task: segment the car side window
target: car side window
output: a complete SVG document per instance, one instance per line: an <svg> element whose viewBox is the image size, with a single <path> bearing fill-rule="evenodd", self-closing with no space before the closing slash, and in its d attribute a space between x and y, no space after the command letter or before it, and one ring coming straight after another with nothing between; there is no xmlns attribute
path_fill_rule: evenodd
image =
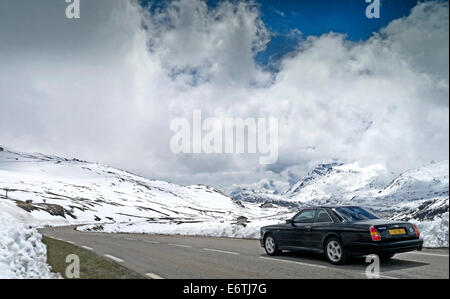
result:
<svg viewBox="0 0 450 299"><path fill-rule="evenodd" d="M314 209L308 209L310 210L306 210L302 211L294 217L293 222L296 223L312 223L314 222L315 214L316 210Z"/></svg>
<svg viewBox="0 0 450 299"><path fill-rule="evenodd" d="M323 209L318 209L317 212L316 221L314 222L322 223L333 222L331 218L327 212L327 211Z"/></svg>

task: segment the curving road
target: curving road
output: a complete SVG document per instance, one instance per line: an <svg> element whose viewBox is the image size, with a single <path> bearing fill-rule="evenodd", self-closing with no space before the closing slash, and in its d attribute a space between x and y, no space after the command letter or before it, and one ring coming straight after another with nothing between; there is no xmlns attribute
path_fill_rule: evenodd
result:
<svg viewBox="0 0 450 299"><path fill-rule="evenodd" d="M182 236L131 234L112 234L92 232L92 233L79 232L70 227L48 228L40 230L43 235L68 242L92 251L143 275L152 279L165 278L204 279L227 278L233 279L312 278L366 278L365 271L367 265L363 259L358 259L347 265L341 266L334 266L330 264L321 256L302 253L286 253L277 257L271 257L267 256L257 240ZM449 249L425 249L421 252L415 252L398 254L391 260L380 264L380 278L392 279L399 278L449 278Z"/></svg>

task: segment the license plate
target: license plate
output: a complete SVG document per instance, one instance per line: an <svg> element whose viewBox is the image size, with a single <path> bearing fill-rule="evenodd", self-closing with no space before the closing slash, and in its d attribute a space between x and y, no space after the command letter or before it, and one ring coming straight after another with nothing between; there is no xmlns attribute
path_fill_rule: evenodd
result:
<svg viewBox="0 0 450 299"><path fill-rule="evenodd" d="M397 229L389 229L390 236L391 235L399 235L406 234L406 230L404 228L401 228Z"/></svg>

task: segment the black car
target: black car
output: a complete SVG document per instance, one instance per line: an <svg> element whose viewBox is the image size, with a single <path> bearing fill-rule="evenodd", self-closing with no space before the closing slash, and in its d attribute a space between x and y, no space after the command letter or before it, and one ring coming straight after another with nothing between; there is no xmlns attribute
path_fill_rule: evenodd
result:
<svg viewBox="0 0 450 299"><path fill-rule="evenodd" d="M376 254L382 259L388 259L398 253L423 249L423 241L420 237L420 233L416 225L406 222L385 220L360 207L354 206L339 206L331 207L326 206L306 208L301 210L292 218L281 224L262 227L260 242L269 256L277 255L283 250L306 250L325 254L327 259L333 264L345 264L350 257Z"/></svg>

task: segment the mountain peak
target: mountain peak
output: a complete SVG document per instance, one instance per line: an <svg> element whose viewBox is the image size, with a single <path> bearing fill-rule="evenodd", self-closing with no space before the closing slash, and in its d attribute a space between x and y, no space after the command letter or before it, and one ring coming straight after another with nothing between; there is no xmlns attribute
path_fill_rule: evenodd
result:
<svg viewBox="0 0 450 299"><path fill-rule="evenodd" d="M339 166L344 164L342 163L334 162L332 163L325 163L319 164L311 171L304 177L295 184L288 190L284 194L288 196L300 191L301 189L317 178L325 175L330 172L333 168L334 167Z"/></svg>

